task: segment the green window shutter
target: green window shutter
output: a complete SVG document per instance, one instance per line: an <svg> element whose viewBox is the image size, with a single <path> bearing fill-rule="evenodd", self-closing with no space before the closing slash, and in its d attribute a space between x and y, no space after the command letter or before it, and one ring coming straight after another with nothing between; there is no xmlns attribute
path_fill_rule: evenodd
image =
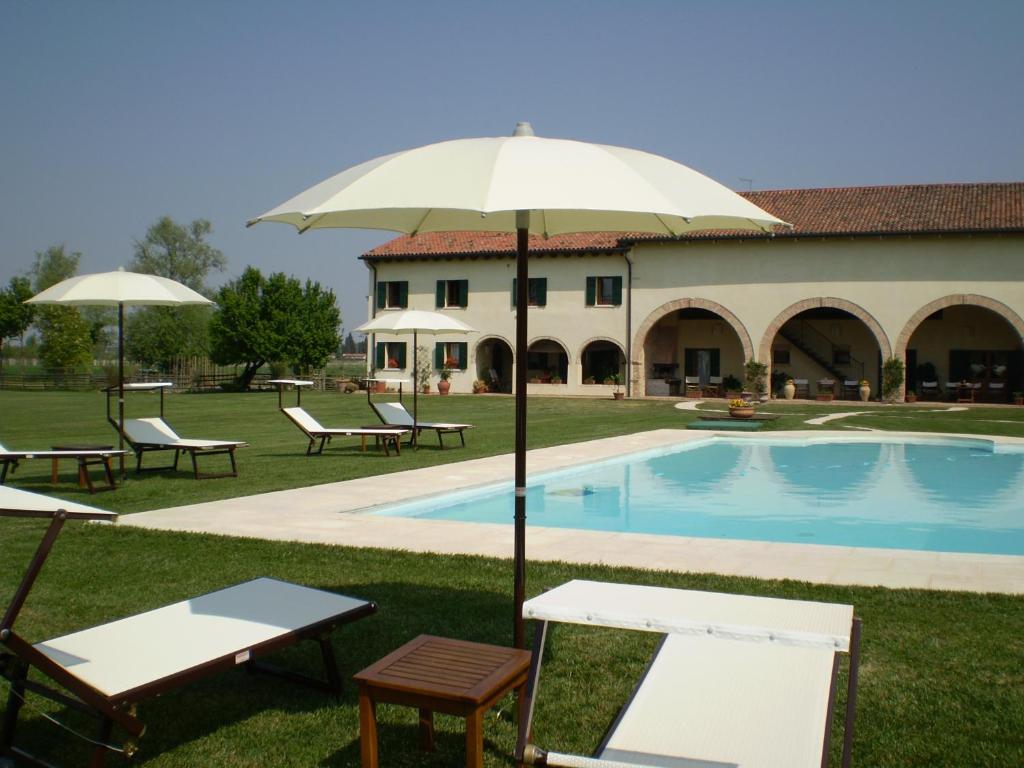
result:
<svg viewBox="0 0 1024 768"><path fill-rule="evenodd" d="M382 281L377 283L377 308L380 309L385 308L386 304L387 290L387 282Z"/></svg>
<svg viewBox="0 0 1024 768"><path fill-rule="evenodd" d="M586 279L586 294L585 298L586 302L586 306L595 306L596 302L597 282L597 277L588 276Z"/></svg>
<svg viewBox="0 0 1024 768"><path fill-rule="evenodd" d="M546 306L546 292L547 278L537 278L537 283L536 300L537 306Z"/></svg>
<svg viewBox="0 0 1024 768"><path fill-rule="evenodd" d="M435 308L443 308L445 305L446 281L442 280L437 280L436 283Z"/></svg>
<svg viewBox="0 0 1024 768"><path fill-rule="evenodd" d="M382 342L377 342L376 347L375 362L375 366L377 369L381 369L385 368L386 359L385 358L385 344Z"/></svg>
<svg viewBox="0 0 1024 768"><path fill-rule="evenodd" d="M517 278L513 278L512 283L511 303L513 310L516 306L517 302Z"/></svg>
<svg viewBox="0 0 1024 768"><path fill-rule="evenodd" d="M440 369L444 367L444 344L441 342L435 342L434 364L436 369Z"/></svg>
<svg viewBox="0 0 1024 768"><path fill-rule="evenodd" d="M398 367L404 369L406 366L406 342L401 342L399 343L393 343L392 347L394 351L394 355L398 363Z"/></svg>
<svg viewBox="0 0 1024 768"><path fill-rule="evenodd" d="M715 348L710 351L710 376L720 376L720 349Z"/></svg>
<svg viewBox="0 0 1024 768"><path fill-rule="evenodd" d="M468 280L460 280L459 283L458 293L459 299L459 306L464 308L468 306Z"/></svg>
<svg viewBox="0 0 1024 768"><path fill-rule="evenodd" d="M457 345L459 365L459 370L466 370L468 366L468 343L464 342L459 342Z"/></svg>
<svg viewBox="0 0 1024 768"><path fill-rule="evenodd" d="M684 354L684 376L694 376L698 375L696 350L694 349L686 348Z"/></svg>
<svg viewBox="0 0 1024 768"><path fill-rule="evenodd" d="M622 276L613 277L612 303L617 306L622 304Z"/></svg>
<svg viewBox="0 0 1024 768"><path fill-rule="evenodd" d="M407 308L408 304L408 281L399 281L399 306L402 308Z"/></svg>

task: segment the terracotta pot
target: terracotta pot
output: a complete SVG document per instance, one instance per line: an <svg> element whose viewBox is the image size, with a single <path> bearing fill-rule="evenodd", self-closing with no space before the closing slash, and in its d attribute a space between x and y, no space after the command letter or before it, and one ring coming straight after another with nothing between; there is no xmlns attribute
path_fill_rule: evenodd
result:
<svg viewBox="0 0 1024 768"><path fill-rule="evenodd" d="M908 392L905 396L905 403L916 403L917 399L916 393Z"/></svg>
<svg viewBox="0 0 1024 768"><path fill-rule="evenodd" d="M430 385L428 384L423 384L421 390L422 394L429 394L430 392Z"/></svg>
<svg viewBox="0 0 1024 768"><path fill-rule="evenodd" d="M613 395L613 399L618 400L623 400L624 398L624 392L614 392Z"/></svg>
<svg viewBox="0 0 1024 768"><path fill-rule="evenodd" d="M823 402L831 402L834 398L834 393L816 393L816 400Z"/></svg>
<svg viewBox="0 0 1024 768"><path fill-rule="evenodd" d="M387 391L387 387L386 383L381 381L376 381L378 382L374 382L374 390L372 390L376 393L384 393Z"/></svg>
<svg viewBox="0 0 1024 768"><path fill-rule="evenodd" d="M753 418L755 411L754 407L729 407L729 416L736 418Z"/></svg>
<svg viewBox="0 0 1024 768"><path fill-rule="evenodd" d="M439 395L445 396L449 394L450 386L450 381L446 380L441 380L437 383Z"/></svg>

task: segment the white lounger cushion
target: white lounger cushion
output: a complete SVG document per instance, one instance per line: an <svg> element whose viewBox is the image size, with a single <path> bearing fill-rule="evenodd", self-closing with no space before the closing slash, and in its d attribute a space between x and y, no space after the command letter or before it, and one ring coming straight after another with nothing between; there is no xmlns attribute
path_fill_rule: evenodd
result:
<svg viewBox="0 0 1024 768"><path fill-rule="evenodd" d="M352 428L325 428L302 407L289 407L282 410L299 425L301 429L309 435L319 436L324 435L343 435L348 436L357 435L401 435L406 433L410 430L399 428L394 429Z"/></svg>
<svg viewBox="0 0 1024 768"><path fill-rule="evenodd" d="M770 645L793 645L823 648L831 652L849 650L853 607L848 605L727 594L636 585L573 580L523 603L524 619L536 619L657 632L703 635L764 642Z"/></svg>
<svg viewBox="0 0 1024 768"><path fill-rule="evenodd" d="M189 439L180 438L168 424L160 418L151 418L131 419L125 420L124 426L126 435L132 443L139 444L160 445L183 448L213 448L244 444L236 441L224 441Z"/></svg>
<svg viewBox="0 0 1024 768"><path fill-rule="evenodd" d="M98 508L13 488L5 485L0 485L0 509L35 512L55 512L62 510L69 512L102 514L108 516L111 520L116 519L117 515Z"/></svg>
<svg viewBox="0 0 1024 768"><path fill-rule="evenodd" d="M683 768L814 768L820 767L834 653L817 648L787 647L670 634L639 690L616 727L600 758L643 765Z"/></svg>
<svg viewBox="0 0 1024 768"><path fill-rule="evenodd" d="M310 626L366 604L366 601L267 578L259 578L239 585L40 643L34 646L80 679L108 696L125 695L138 688L226 656L241 654L253 646Z"/></svg>
<svg viewBox="0 0 1024 768"><path fill-rule="evenodd" d="M412 427L414 423L413 417L401 403L385 402L383 403L374 403L374 407L387 424ZM473 425L456 423L430 422L419 421L415 423L419 428L436 429L462 429L471 428Z"/></svg>

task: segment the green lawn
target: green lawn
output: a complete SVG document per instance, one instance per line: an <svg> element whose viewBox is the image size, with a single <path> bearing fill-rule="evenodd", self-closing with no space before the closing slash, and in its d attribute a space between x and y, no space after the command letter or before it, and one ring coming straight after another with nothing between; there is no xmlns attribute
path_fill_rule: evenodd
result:
<svg viewBox="0 0 1024 768"><path fill-rule="evenodd" d="M71 523L61 538L17 624L30 640L44 639L263 574L376 600L380 613L338 632L335 642L345 677L423 632L497 643L510 641L512 572L510 561L268 542ZM528 575L528 595L575 577L853 603L865 624L854 758L856 766L1006 766L1024 763L1024 599L1010 596L841 587L532 562ZM355 477L510 451L512 439L512 400L497 396L431 397L422 402L425 417L476 422L465 449L411 451L391 460L350 447L332 449L322 458L305 458L302 436L276 410L276 394L175 396L168 398L167 419L184 435L245 439L252 445L239 453L241 478L196 482L188 476L145 476L114 492L90 498L77 492L69 464L57 487L49 484L49 462L26 462L14 477L16 485L127 511ZM140 705L140 715L149 727L138 759L152 766L354 766L359 764L357 705L351 686L340 701L278 681L231 672ZM628 694L656 639L651 635L558 628L550 642L536 726L538 744L587 755ZM109 440L113 432L103 421L103 396L85 393L0 393L0 438L6 446L37 448L68 440ZM539 399L530 401L531 447L686 423L696 415L672 409L672 403ZM934 414L921 409L873 407L870 414L826 425L1024 435L1024 409L997 408ZM380 707L382 760L394 766L459 766L463 760L461 722L439 716L439 752L426 756L415 750L416 717L412 709ZM0 604L8 600L44 528L40 521L0 519ZM84 763L82 743L29 710L20 734L28 745L69 766ZM372 424L364 395L305 395L302 402L326 424ZM515 733L509 700L486 723L487 764L510 766ZM769 428L805 428L801 420L831 412L869 408L796 403L765 406L783 415ZM33 704L92 736L92 724L34 697ZM311 670L318 656L313 646L286 651L285 662ZM155 413L156 399L139 396L129 401L129 416ZM841 740L837 731L833 743L834 764Z"/></svg>

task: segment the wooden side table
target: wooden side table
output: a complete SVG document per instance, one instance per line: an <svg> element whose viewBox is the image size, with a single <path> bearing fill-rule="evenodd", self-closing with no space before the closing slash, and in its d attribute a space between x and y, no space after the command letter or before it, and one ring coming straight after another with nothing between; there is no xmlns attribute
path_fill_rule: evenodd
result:
<svg viewBox="0 0 1024 768"><path fill-rule="evenodd" d="M464 717L466 721L466 764L468 768L483 768L483 715L511 690L516 688L520 718L526 703L525 688L531 655L528 651L427 635L421 635L355 675L360 690L360 725L361 763L364 768L378 768L376 706L378 702L418 707L420 718L420 747L428 751L434 748L433 711Z"/></svg>
<svg viewBox="0 0 1024 768"><path fill-rule="evenodd" d="M121 452L114 450L112 445L94 444L51 445L52 451L110 451L110 454L102 456L70 456L66 457L77 459L78 465L78 484L80 488L88 488L91 493L95 493L97 488L93 483L89 471L89 467L94 466L102 467L106 481L106 486L100 486L98 490L114 490L116 486L111 465L111 456ZM54 456L51 460L51 482L56 484L58 480L58 458Z"/></svg>

